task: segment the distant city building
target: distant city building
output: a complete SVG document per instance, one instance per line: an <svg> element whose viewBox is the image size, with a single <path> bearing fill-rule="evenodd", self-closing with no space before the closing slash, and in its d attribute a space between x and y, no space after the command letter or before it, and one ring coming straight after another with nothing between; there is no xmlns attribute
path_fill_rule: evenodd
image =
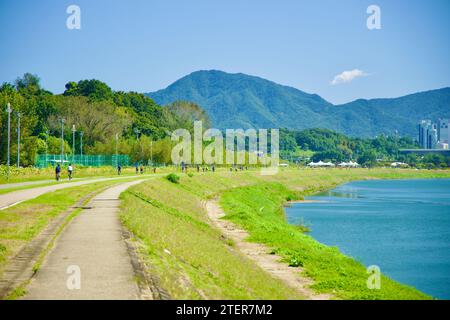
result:
<svg viewBox="0 0 450 320"><path fill-rule="evenodd" d="M449 142L450 138L450 119L439 119L437 124L432 122L431 120L421 120L418 125L418 140L419 144L422 149L448 149Z"/></svg>
<svg viewBox="0 0 450 320"><path fill-rule="evenodd" d="M438 134L438 139L439 143L449 144L450 142L450 119L439 119L438 122L437 126Z"/></svg>
<svg viewBox="0 0 450 320"><path fill-rule="evenodd" d="M419 145L424 149L432 149L436 148L438 141L438 133L436 124L433 124L431 120L423 120L419 122L418 127L419 134L418 137Z"/></svg>

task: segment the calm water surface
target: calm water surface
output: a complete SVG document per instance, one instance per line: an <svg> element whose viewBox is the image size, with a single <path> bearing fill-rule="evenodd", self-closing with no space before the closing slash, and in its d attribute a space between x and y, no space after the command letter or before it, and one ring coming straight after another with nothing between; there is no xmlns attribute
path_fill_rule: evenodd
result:
<svg viewBox="0 0 450 320"><path fill-rule="evenodd" d="M339 247L342 252L357 259L367 266L373 264L378 265L383 273L400 282L411 285L428 294L441 299L450 299L450 179L432 179L430 180L381 180L352 182L308 199L324 201L319 203L300 203L286 209L287 220L292 224L305 223L312 228L311 236L325 244Z"/></svg>

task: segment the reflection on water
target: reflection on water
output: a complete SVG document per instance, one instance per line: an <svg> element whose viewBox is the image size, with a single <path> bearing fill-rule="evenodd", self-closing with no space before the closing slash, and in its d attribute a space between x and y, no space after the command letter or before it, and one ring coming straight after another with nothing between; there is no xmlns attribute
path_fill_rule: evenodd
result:
<svg viewBox="0 0 450 320"><path fill-rule="evenodd" d="M319 241L328 245L339 247L341 251L361 261L367 265L375 264L381 267L382 272L403 283L411 285L438 298L450 299L450 179L434 179L432 180L375 180L350 183L306 199L325 201L321 203L297 203L286 209L287 220L293 224L303 223L312 226L311 235Z"/></svg>
<svg viewBox="0 0 450 320"><path fill-rule="evenodd" d="M356 192L349 192L337 191L329 190L331 191L326 191L319 194L319 196L333 197L344 198L354 199L358 198L362 198L363 196L360 195Z"/></svg>

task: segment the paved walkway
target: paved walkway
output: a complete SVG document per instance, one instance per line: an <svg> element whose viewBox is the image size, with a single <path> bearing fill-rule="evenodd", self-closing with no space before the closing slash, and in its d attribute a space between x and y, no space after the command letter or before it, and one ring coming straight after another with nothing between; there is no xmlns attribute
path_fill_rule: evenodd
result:
<svg viewBox="0 0 450 320"><path fill-rule="evenodd" d="M109 188L92 199L88 205L92 209L85 209L68 225L56 242L54 247L33 279L27 289L28 294L23 299L140 299L140 294L127 248L122 236L122 228L118 217L119 195L129 187L144 180L123 183ZM81 289L76 289L78 282ZM77 276L79 269L79 283Z"/></svg>
<svg viewBox="0 0 450 320"><path fill-rule="evenodd" d="M47 186L33 188L15 191L0 195L0 210L2 210L20 203L37 197L46 193L66 188L79 186L92 183L105 181L119 179L139 178L153 176L157 175L143 175L139 176L121 176L105 178L101 178L91 179L74 182L66 183L54 184Z"/></svg>
<svg viewBox="0 0 450 320"><path fill-rule="evenodd" d="M56 179L47 179L43 180L27 181L23 182L7 183L0 184L0 190L3 189L8 189L20 187L24 187L43 184L53 183L57 183L58 182L54 180ZM84 177L82 178L73 178L72 181L85 180L95 178L99 178L97 177ZM71 181L67 178L62 178L61 177L60 182L69 182Z"/></svg>

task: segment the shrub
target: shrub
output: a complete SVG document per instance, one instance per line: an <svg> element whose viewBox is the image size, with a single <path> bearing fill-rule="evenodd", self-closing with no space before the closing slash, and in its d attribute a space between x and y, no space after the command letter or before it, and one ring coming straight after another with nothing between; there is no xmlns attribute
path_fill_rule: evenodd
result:
<svg viewBox="0 0 450 320"><path fill-rule="evenodd" d="M173 183L178 184L180 179L180 177L174 173L171 173L166 176L166 178L167 180Z"/></svg>

